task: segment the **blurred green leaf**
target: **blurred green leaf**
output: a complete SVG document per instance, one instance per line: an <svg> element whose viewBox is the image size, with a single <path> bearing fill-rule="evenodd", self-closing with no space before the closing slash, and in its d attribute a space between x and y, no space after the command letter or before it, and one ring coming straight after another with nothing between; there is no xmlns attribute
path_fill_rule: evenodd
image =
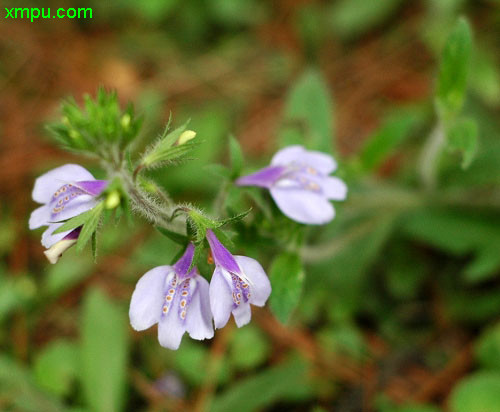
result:
<svg viewBox="0 0 500 412"><path fill-rule="evenodd" d="M37 387L31 374L25 367L4 355L0 353L0 395L2 410L7 412L61 412L65 411L62 405L53 397Z"/></svg>
<svg viewBox="0 0 500 412"><path fill-rule="evenodd" d="M5 276L0 272L0 322L2 322L11 312L24 307L36 296L37 288L35 283L30 277L24 276L9 277Z"/></svg>
<svg viewBox="0 0 500 412"><path fill-rule="evenodd" d="M334 108L328 85L321 74L315 69L309 69L298 79L290 91L287 98L284 117L287 127L281 132L280 139L280 145L285 146L293 144L301 144L307 146L311 149L319 150L329 153L333 153L333 130Z"/></svg>
<svg viewBox="0 0 500 412"><path fill-rule="evenodd" d="M383 123L375 133L366 139L361 150L360 156L362 165L365 170L372 170L381 164L405 139L409 137L414 129L419 117L415 111L409 110L404 111L399 111L390 115Z"/></svg>
<svg viewBox="0 0 500 412"><path fill-rule="evenodd" d="M465 18L460 18L448 38L441 56L440 68L439 72L436 96L438 108L445 120L450 118L457 114L462 107L465 97L472 45L472 34L469 24Z"/></svg>
<svg viewBox="0 0 500 412"><path fill-rule="evenodd" d="M477 122L472 119L467 118L458 120L447 130L448 148L453 151L460 151L462 154L462 168L464 169L469 167L477 151L478 129Z"/></svg>
<svg viewBox="0 0 500 412"><path fill-rule="evenodd" d="M386 0L375 2L368 2L361 0L340 0L333 4L329 12L330 25L333 31L342 37L348 38L362 34L380 24L396 11L403 2L403 0Z"/></svg>
<svg viewBox="0 0 500 412"><path fill-rule="evenodd" d="M410 215L403 226L407 234L411 237L426 242L431 245L456 255L465 255L473 252L476 258L465 268L464 275L466 280L470 282L478 282L494 276L500 264L500 254L493 252L500 241L500 223L497 219L485 216L474 216L469 213L461 213L453 211L435 210L426 209Z"/></svg>
<svg viewBox="0 0 500 412"><path fill-rule="evenodd" d="M241 147L238 141L235 137L231 136L229 138L229 149L230 153L231 165L232 177L236 177L240 175L243 165L243 155Z"/></svg>
<svg viewBox="0 0 500 412"><path fill-rule="evenodd" d="M477 360L484 368L495 369L500 372L500 323L497 324L483 332L475 345L475 355Z"/></svg>
<svg viewBox="0 0 500 412"><path fill-rule="evenodd" d="M307 369L303 362L295 359L293 359L281 365L269 368L262 372L233 384L230 388L216 397L210 409L211 412L225 412L229 411L248 412L259 410L278 401L288 399L307 399L311 393L311 385L307 378Z"/></svg>
<svg viewBox="0 0 500 412"><path fill-rule="evenodd" d="M477 372L462 379L454 388L450 396L449 404L451 412L495 412L500 411L500 373L488 372Z"/></svg>
<svg viewBox="0 0 500 412"><path fill-rule="evenodd" d="M94 289L89 291L85 298L83 305L81 349L81 361L82 381L85 398L92 410L98 412L111 412L123 410L126 398L126 372L128 353L128 320L124 311L99 290Z"/></svg>
<svg viewBox="0 0 500 412"><path fill-rule="evenodd" d="M43 290L44 294L53 297L57 296L82 281L91 274L92 268L92 263L87 256L76 255L71 257L71 259L61 259L56 265L52 265L48 268L48 272L43 284Z"/></svg>
<svg viewBox="0 0 500 412"><path fill-rule="evenodd" d="M240 328L233 334L231 343L230 344L230 362L238 369L243 370L247 370L258 367L261 364L267 359L270 351L270 344L268 341L266 336L256 327L252 325L248 325L244 328Z"/></svg>
<svg viewBox="0 0 500 412"><path fill-rule="evenodd" d="M58 340L50 343L39 352L35 361L34 370L35 377L40 387L45 389L60 397L68 395L71 389L73 381L77 375L79 370L78 366L79 350L75 343L64 340Z"/></svg>
<svg viewBox="0 0 500 412"><path fill-rule="evenodd" d="M475 49L473 54L472 63L474 69L470 77L470 88L476 93L489 105L498 105L500 102L500 71L497 63L495 59L495 53L493 48L487 49L483 47L482 49ZM478 47L482 46L478 43Z"/></svg>
<svg viewBox="0 0 500 412"><path fill-rule="evenodd" d="M298 255L293 253L285 252L274 259L271 265L270 274L270 279L272 286L272 291L270 299L270 306L274 314L281 322L286 323L290 317L292 312L298 304L301 296L305 277L304 270L300 259Z"/></svg>

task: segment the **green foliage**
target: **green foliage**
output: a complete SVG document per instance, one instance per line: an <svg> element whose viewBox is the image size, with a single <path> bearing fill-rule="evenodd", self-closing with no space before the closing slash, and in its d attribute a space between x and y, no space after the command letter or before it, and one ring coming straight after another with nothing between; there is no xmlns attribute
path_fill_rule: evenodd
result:
<svg viewBox="0 0 500 412"><path fill-rule="evenodd" d="M465 169L470 165L477 151L478 130L477 121L467 118L457 120L448 131L448 148L451 150L461 151L463 157L462 162L462 168Z"/></svg>
<svg viewBox="0 0 500 412"><path fill-rule="evenodd" d="M284 116L285 126L280 135L280 146L284 146L294 144L305 144L310 149L318 150L330 153L334 151L333 142L333 126L334 111L333 104L328 85L320 73L314 69L309 69L301 75L292 88L287 98Z"/></svg>
<svg viewBox="0 0 500 412"><path fill-rule="evenodd" d="M299 303L303 287L305 276L301 261L297 254L285 252L275 258L271 265L270 274L270 278L272 286L272 294L270 300L270 305L272 310L275 315L281 322L286 323L291 315L292 312Z"/></svg>
<svg viewBox="0 0 500 412"><path fill-rule="evenodd" d="M396 11L403 2L402 0L386 0L379 2L366 2L362 0L341 0L333 4L329 12L329 19L332 30L340 36L348 38L362 34L380 24Z"/></svg>
<svg viewBox="0 0 500 412"><path fill-rule="evenodd" d="M104 88L100 88L95 99L87 95L84 98L84 109L80 108L74 100L68 100L62 106L63 117L61 122L50 125L49 129L57 140L68 150L92 153L111 157L109 150L110 145L115 144L122 148L128 145L137 135L142 121L134 116L134 108L130 105L122 112L115 92L106 92Z"/></svg>
<svg viewBox="0 0 500 412"><path fill-rule="evenodd" d="M240 370L249 370L254 369L263 363L267 358L270 352L270 345L264 334L258 328L253 325L249 325L243 328L239 328L234 334L230 346L230 351L229 356L231 364L236 368Z"/></svg>
<svg viewBox="0 0 500 412"><path fill-rule="evenodd" d="M453 390L450 397L450 412L496 412L500 410L500 373L494 372L478 372L467 377L460 381L458 385Z"/></svg>
<svg viewBox="0 0 500 412"><path fill-rule="evenodd" d="M238 141L232 136L230 136L229 141L229 149L231 164L231 177L234 178L239 176L243 166L243 155L241 147Z"/></svg>
<svg viewBox="0 0 500 412"><path fill-rule="evenodd" d="M37 386L30 371L12 359L2 354L0 357L0 398L2 401L2 407L5 411L28 412L62 412L66 410L54 397L37 387Z"/></svg>
<svg viewBox="0 0 500 412"><path fill-rule="evenodd" d="M454 116L461 110L465 97L472 45L472 35L470 27L466 19L460 18L457 22L445 45L441 58L438 80L436 95L436 100L439 112L447 120Z"/></svg>
<svg viewBox="0 0 500 412"><path fill-rule="evenodd" d="M35 378L39 386L60 397L68 395L72 387L73 381L79 372L78 362L79 356L79 349L76 343L63 340L51 342L40 351L34 365L34 372Z"/></svg>
<svg viewBox="0 0 500 412"><path fill-rule="evenodd" d="M211 412L219 412L235 410L243 412L249 412L254 411L271 404L279 400L300 398L307 399L311 392L311 385L306 378L306 367L303 362L293 359L285 363L268 369L256 375L243 380L233 385L228 391L224 392L215 398L211 408Z"/></svg>
<svg viewBox="0 0 500 412"><path fill-rule="evenodd" d="M500 266L500 256L496 250L496 246L500 240L500 231L496 217L485 216L477 217L462 212L441 210L422 210L408 217L403 229L413 238L420 240L450 253L461 256L473 253L475 257L464 269L464 280L473 283L488 279L495 275L497 270Z"/></svg>
<svg viewBox="0 0 500 412"><path fill-rule="evenodd" d="M363 146L360 152L360 160L364 170L369 171L374 169L393 152L400 145L409 137L417 124L421 120L416 112L412 110L399 111L388 116L381 126L377 130L374 134L370 136L364 141Z"/></svg>
<svg viewBox="0 0 500 412"><path fill-rule="evenodd" d="M475 345L475 356L482 367L489 369L500 371L500 323L497 323L490 328L485 330Z"/></svg>
<svg viewBox="0 0 500 412"><path fill-rule="evenodd" d="M99 290L90 290L86 296L83 304L81 350L81 373L85 399L92 410L97 412L101 411L106 412L123 410L125 403L125 397L129 336L127 324L128 320L123 310Z"/></svg>

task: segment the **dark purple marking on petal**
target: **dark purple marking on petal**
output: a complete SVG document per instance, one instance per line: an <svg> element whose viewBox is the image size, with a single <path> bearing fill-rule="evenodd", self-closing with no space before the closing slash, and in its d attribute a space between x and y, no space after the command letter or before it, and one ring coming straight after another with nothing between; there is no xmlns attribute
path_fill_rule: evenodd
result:
<svg viewBox="0 0 500 412"><path fill-rule="evenodd" d="M101 194L104 189L108 186L109 182L108 180L94 180L92 181L79 181L74 183L74 185L78 187L87 193L93 196L97 196Z"/></svg>
<svg viewBox="0 0 500 412"><path fill-rule="evenodd" d="M73 240L78 238L80 234L82 227L82 226L79 227L73 230L64 237L63 240Z"/></svg>
<svg viewBox="0 0 500 412"><path fill-rule="evenodd" d="M230 274L232 283L231 285L233 302L233 309L240 305L242 301L246 303L249 299L250 295L249 290L249 285L243 281L240 277L234 274Z"/></svg>
<svg viewBox="0 0 500 412"><path fill-rule="evenodd" d="M258 171L254 173L240 178L236 180L236 184L240 186L257 186L266 188L270 188L286 171L286 168L281 166L269 166Z"/></svg>
<svg viewBox="0 0 500 412"><path fill-rule="evenodd" d="M216 265L222 268L231 273L240 274L241 271L236 261L233 256L222 244L217 238L212 230L208 229L206 235L208 241L211 249L213 258Z"/></svg>
<svg viewBox="0 0 500 412"><path fill-rule="evenodd" d="M57 221L57 215L65 209L70 202L78 197L87 193L85 192L74 184L69 183L60 187L52 196L49 206L51 214L51 221Z"/></svg>
<svg viewBox="0 0 500 412"><path fill-rule="evenodd" d="M193 259L194 253L194 245L191 243L189 243L184 254L173 266L175 271L180 278L185 278L190 267Z"/></svg>

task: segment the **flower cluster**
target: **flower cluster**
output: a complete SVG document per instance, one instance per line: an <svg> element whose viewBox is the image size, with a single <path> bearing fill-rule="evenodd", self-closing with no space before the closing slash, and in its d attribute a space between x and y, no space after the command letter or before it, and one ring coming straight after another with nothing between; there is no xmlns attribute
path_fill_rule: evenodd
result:
<svg viewBox="0 0 500 412"><path fill-rule="evenodd" d="M171 349L177 349L185 331L194 339L201 340L213 337L214 332L212 322L213 317L217 329L226 325L232 312L238 327L243 326L249 322L251 317L250 304L263 307L271 292L271 287L268 277L259 263L252 258L241 256L232 256L212 232L208 231L207 236L216 265L210 284L199 273L196 267L189 270L192 264L195 247L190 243L182 257L172 266L161 266L148 271L138 282L132 296L129 314L132 327L140 332L158 323L158 338L161 345Z"/></svg>
<svg viewBox="0 0 500 412"><path fill-rule="evenodd" d="M132 295L129 313L131 326L140 332L158 323L158 340L162 346L172 349L177 349L185 332L193 339L202 340L213 337L215 328L225 327L232 314L238 327L246 325L251 320L251 305L264 306L271 293L271 284L261 264L250 257L233 255L221 242L214 231L218 224L199 214L190 214L199 218L197 233L196 248L208 244L210 255L215 266L209 283L200 273L196 265L194 239L186 238L184 255L175 263L154 268L140 278ZM88 235L84 212L91 214L98 209L97 204L110 210L120 205L120 198L108 180L96 180L91 173L79 165L67 164L48 172L37 179L34 186L33 199L43 205L32 212L29 222L30 229L48 226L42 236L42 245L48 249L44 252L51 263L56 263L64 251ZM269 189L273 199L286 216L300 223L313 224L323 224L334 218L334 210L329 200L345 200L347 190L345 184L339 178L328 176L336 167L335 159L323 153L305 150L302 146L291 146L280 151L273 157L271 165L255 173L237 179L236 184L240 186L257 186ZM184 153L187 149L178 145L187 145L195 134L180 128L156 144L145 157L151 162L158 157L162 161ZM136 175L149 163L144 161L136 169L132 179L125 177L129 181L135 181ZM136 207L141 208L141 196L133 189L130 194L136 197ZM97 227L100 215L96 214L91 220L93 233ZM155 211L155 203L143 203L149 211ZM106 192L106 201L101 201Z"/></svg>

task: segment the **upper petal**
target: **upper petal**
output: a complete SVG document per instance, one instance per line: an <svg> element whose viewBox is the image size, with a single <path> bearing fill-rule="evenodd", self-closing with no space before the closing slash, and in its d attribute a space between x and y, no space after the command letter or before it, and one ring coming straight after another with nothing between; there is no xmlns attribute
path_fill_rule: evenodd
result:
<svg viewBox="0 0 500 412"><path fill-rule="evenodd" d="M47 205L43 205L32 212L30 216L29 223L29 229L32 230L49 224L50 218L50 210Z"/></svg>
<svg viewBox="0 0 500 412"><path fill-rule="evenodd" d="M186 330L192 338L200 340L212 338L214 334L212 322L212 316L210 307L209 286L207 280L200 276L196 276L196 290L187 310L186 325Z"/></svg>
<svg viewBox="0 0 500 412"><path fill-rule="evenodd" d="M216 264L217 265L230 272L239 273L240 269L237 264L233 256L222 244L211 229L208 229L206 233L206 237L210 246L213 258Z"/></svg>
<svg viewBox="0 0 500 412"><path fill-rule="evenodd" d="M39 203L48 203L51 199L53 194L62 186L67 182L76 181L86 181L95 180L91 173L81 166L74 164L66 164L66 165L56 168L44 174L36 179L32 195L34 200Z"/></svg>
<svg viewBox="0 0 500 412"><path fill-rule="evenodd" d="M220 328L224 327L228 321L233 308L233 301L230 287L221 272L221 268L216 267L210 283L209 291L210 299L210 306L214 319L215 327Z"/></svg>
<svg viewBox="0 0 500 412"><path fill-rule="evenodd" d="M241 327L249 323L251 319L251 312L250 303L248 302L243 302L232 311L237 327Z"/></svg>
<svg viewBox="0 0 500 412"><path fill-rule="evenodd" d="M258 261L252 258L244 256L235 256L235 258L242 270L251 283L249 287L251 295L249 301L251 303L257 306L264 306L264 305L271 293L271 285L269 279L264 270Z"/></svg>
<svg viewBox="0 0 500 412"><path fill-rule="evenodd" d="M321 194L302 189L294 189L274 187L270 191L273 198L280 209L287 217L300 223L309 224L314 224L318 225L327 223L333 219L335 214L333 207L329 201Z"/></svg>
<svg viewBox="0 0 500 412"><path fill-rule="evenodd" d="M58 222L69 219L87 211L91 209L96 206L97 202L95 198L91 195L83 194L71 200L66 204L62 210L54 212L54 208L50 209L51 214L50 219L51 222Z"/></svg>
<svg viewBox="0 0 500 412"><path fill-rule="evenodd" d="M236 180L236 184L240 186L257 186L261 187L270 188L275 181L279 179L284 172L285 168L281 166L269 166L258 171L254 173L240 178Z"/></svg>
<svg viewBox="0 0 500 412"><path fill-rule="evenodd" d="M159 321L162 314L162 309L165 297L164 288L165 279L168 273L174 269L170 266L160 266L149 271L141 277L137 283L134 291L132 295L129 312L130 321L132 326L135 330L143 330L150 327Z"/></svg>
<svg viewBox="0 0 500 412"><path fill-rule="evenodd" d="M328 199L333 200L345 200L347 193L347 185L340 179L336 177L328 177L323 178L321 182L321 186L323 193Z"/></svg>
<svg viewBox="0 0 500 412"><path fill-rule="evenodd" d="M308 166L316 170L325 175L327 175L336 169L337 165L332 156L318 151L307 151L303 146L297 145L289 146L277 152L273 157L271 163L273 165L283 165L281 166L296 164Z"/></svg>

